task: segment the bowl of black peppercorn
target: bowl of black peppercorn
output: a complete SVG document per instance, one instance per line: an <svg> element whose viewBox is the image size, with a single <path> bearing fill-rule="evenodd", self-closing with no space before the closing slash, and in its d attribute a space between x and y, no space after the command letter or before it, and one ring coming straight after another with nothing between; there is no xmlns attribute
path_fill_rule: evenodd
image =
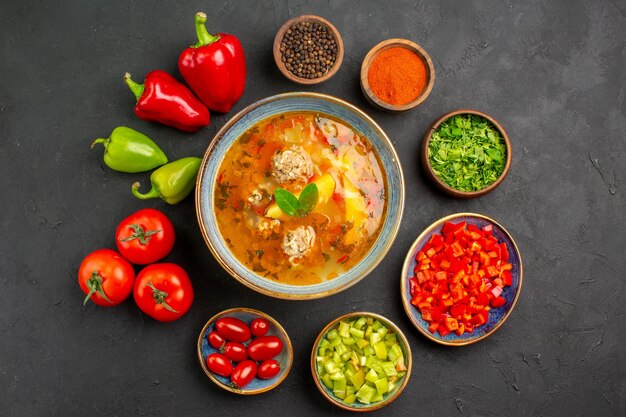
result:
<svg viewBox="0 0 626 417"><path fill-rule="evenodd" d="M303 15L291 19L284 23L278 31L275 37L273 47L273 53L276 64L283 75L290 80L300 84L308 85L321 83L332 77L338 70L343 60L344 48L342 39L337 29L326 19L313 15Z"/></svg>

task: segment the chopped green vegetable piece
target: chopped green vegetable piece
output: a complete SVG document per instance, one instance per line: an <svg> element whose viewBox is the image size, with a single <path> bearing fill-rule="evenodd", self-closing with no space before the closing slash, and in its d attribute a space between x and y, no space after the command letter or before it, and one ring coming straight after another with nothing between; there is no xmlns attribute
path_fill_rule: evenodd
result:
<svg viewBox="0 0 626 417"><path fill-rule="evenodd" d="M397 372L394 363L390 361L386 361L388 362L384 362L381 364L382 370L388 377L395 376L397 375Z"/></svg>
<svg viewBox="0 0 626 417"><path fill-rule="evenodd" d="M340 380L335 380L333 390L333 394L339 398L344 399L346 395L346 382L345 378Z"/></svg>
<svg viewBox="0 0 626 417"><path fill-rule="evenodd" d="M365 378L367 382L368 381L369 381L373 383L377 380L379 379L377 372L372 369L370 369L367 373Z"/></svg>
<svg viewBox="0 0 626 417"><path fill-rule="evenodd" d="M370 342L364 339L358 339L356 342L358 346L362 349L370 344Z"/></svg>
<svg viewBox="0 0 626 417"><path fill-rule="evenodd" d="M330 379L330 375L328 374L326 374L321 377L322 381L326 387L332 390L334 386L334 382Z"/></svg>
<svg viewBox="0 0 626 417"><path fill-rule="evenodd" d="M379 393L376 391L370 401L372 403L380 401L382 401L383 397L383 394Z"/></svg>
<svg viewBox="0 0 626 417"><path fill-rule="evenodd" d="M340 355L342 355L347 352L349 352L349 348L342 343L335 347L335 352Z"/></svg>
<svg viewBox="0 0 626 417"><path fill-rule="evenodd" d="M361 329L362 329L364 325L365 325L367 320L366 317L361 317L354 323L353 327L360 330Z"/></svg>
<svg viewBox="0 0 626 417"><path fill-rule="evenodd" d="M332 375L330 376L331 380L336 381L345 381L345 379L346 379L344 375L341 371L338 371L329 375Z"/></svg>
<svg viewBox="0 0 626 417"><path fill-rule="evenodd" d="M500 133L491 122L481 116L470 114L455 115L443 122L431 136L428 149L429 161L434 172L444 183L457 190L469 192L484 189L496 181L503 173L506 163L506 145Z"/></svg>
<svg viewBox="0 0 626 417"><path fill-rule="evenodd" d="M329 331L326 337L327 339L332 341L333 340L338 338L339 336L339 334L337 330L335 329L333 329Z"/></svg>
<svg viewBox="0 0 626 417"><path fill-rule="evenodd" d="M365 366L379 373L383 372L381 362L376 356L369 356L366 361Z"/></svg>
<svg viewBox="0 0 626 417"><path fill-rule="evenodd" d="M341 338L337 337L330 342L327 347L328 349L332 349L336 347L337 346L342 343Z"/></svg>
<svg viewBox="0 0 626 417"><path fill-rule="evenodd" d="M339 326L339 333L342 338L349 338L350 336L349 331L350 327L349 324L343 321L340 321Z"/></svg>
<svg viewBox="0 0 626 417"><path fill-rule="evenodd" d="M392 361L394 361L398 358L404 357L401 349L399 345L395 344L389 349L388 354L388 359Z"/></svg>
<svg viewBox="0 0 626 417"><path fill-rule="evenodd" d="M380 341L374 345L374 350L378 358L383 360L387 359L388 354L386 345L384 341ZM398 345L393 345L396 346Z"/></svg>
<svg viewBox="0 0 626 417"><path fill-rule="evenodd" d="M353 327L354 328L350 328L349 333L358 339L363 339L365 336L364 331Z"/></svg>
<svg viewBox="0 0 626 417"><path fill-rule="evenodd" d="M352 404L356 402L356 395L354 394L349 394L351 395L347 395L343 401L348 404Z"/></svg>
<svg viewBox="0 0 626 417"><path fill-rule="evenodd" d="M340 369L336 362L332 360L328 360L324 365L325 370L326 372L331 374L336 372L340 370Z"/></svg>
<svg viewBox="0 0 626 417"><path fill-rule="evenodd" d="M382 340L382 335L381 335L377 332L373 333L371 333L370 337L369 335L370 344L373 345Z"/></svg>
<svg viewBox="0 0 626 417"><path fill-rule="evenodd" d="M355 388L358 389L362 386L365 381L365 374L364 372L361 368L359 371L355 373L351 378L350 376L350 380Z"/></svg>
<svg viewBox="0 0 626 417"><path fill-rule="evenodd" d="M389 383L387 379L385 378L381 378L375 382L376 388L378 393L381 394L385 394L389 389Z"/></svg>
<svg viewBox="0 0 626 417"><path fill-rule="evenodd" d="M356 342L353 338L349 337L347 338L342 338L342 342L347 346L350 346L356 343Z"/></svg>
<svg viewBox="0 0 626 417"><path fill-rule="evenodd" d="M356 394L356 398L361 402L367 404L369 404L374 395L375 393L376 395L376 390L368 385L364 384L360 388Z"/></svg>

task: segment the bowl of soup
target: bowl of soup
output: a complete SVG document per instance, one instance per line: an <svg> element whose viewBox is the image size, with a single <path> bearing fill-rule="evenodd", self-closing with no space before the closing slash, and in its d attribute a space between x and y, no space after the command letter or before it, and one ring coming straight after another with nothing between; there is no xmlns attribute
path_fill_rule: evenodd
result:
<svg viewBox="0 0 626 417"><path fill-rule="evenodd" d="M360 109L340 99L324 94L299 92L282 94L263 99L247 107L228 121L216 135L205 153L197 179L196 204L199 225L207 246L225 270L243 284L261 293L279 298L308 299L323 297L342 291L361 280L381 262L397 235L404 207L404 181L400 162L391 141L380 127Z"/></svg>

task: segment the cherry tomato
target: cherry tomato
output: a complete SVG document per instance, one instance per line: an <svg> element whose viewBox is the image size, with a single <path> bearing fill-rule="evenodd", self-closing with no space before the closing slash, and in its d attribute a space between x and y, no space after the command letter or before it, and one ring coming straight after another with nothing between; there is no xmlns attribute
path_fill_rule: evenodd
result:
<svg viewBox="0 0 626 417"><path fill-rule="evenodd" d="M207 338L210 345L216 349L220 349L224 344L225 343L225 339L216 332L214 331L208 334Z"/></svg>
<svg viewBox="0 0 626 417"><path fill-rule="evenodd" d="M193 301L194 294L190 279L185 271L180 266L170 263L157 263L145 267L138 275L134 288L134 299L141 310L158 321L167 322L178 320L189 310Z"/></svg>
<svg viewBox="0 0 626 417"><path fill-rule="evenodd" d="M227 340L241 343L250 339L251 333L249 328L246 323L239 319L232 317L223 317L215 321L215 328L218 333Z"/></svg>
<svg viewBox="0 0 626 417"><path fill-rule="evenodd" d="M271 359L282 351L283 343L277 336L263 336L253 340L248 346L248 353L251 358L257 361L263 361Z"/></svg>
<svg viewBox="0 0 626 417"><path fill-rule="evenodd" d="M270 379L275 377L280 371L280 365L275 359L271 359L263 362L259 365L257 373L257 377L261 379Z"/></svg>
<svg viewBox="0 0 626 417"><path fill-rule="evenodd" d="M256 337L258 337L265 336L269 330L269 323L266 319L262 318L257 318L252 321L250 325L252 335Z"/></svg>
<svg viewBox="0 0 626 417"><path fill-rule="evenodd" d="M214 373L225 377L229 377L233 371L233 366L231 362L225 355L218 353L211 353L207 358L207 367Z"/></svg>
<svg viewBox="0 0 626 417"><path fill-rule="evenodd" d="M257 371L257 365L254 361L250 360L245 360L236 365L232 372L231 377L231 382L235 384L239 388L243 388L251 382L255 378Z"/></svg>
<svg viewBox="0 0 626 417"><path fill-rule="evenodd" d="M240 362L246 360L248 357L247 348L243 344L236 342L226 342L222 349L222 353L227 357L234 362Z"/></svg>
<svg viewBox="0 0 626 417"><path fill-rule="evenodd" d="M100 306L109 307L117 305L124 301L131 294L135 277L135 273L131 264L121 256L118 252L108 249L101 249L93 252L86 256L79 267L78 276L78 282L81 289L87 295L84 300L85 305L90 298L96 304Z"/></svg>
<svg viewBox="0 0 626 417"><path fill-rule="evenodd" d="M161 212L155 209L147 208L138 211L123 219L118 226L116 232L116 241L119 252L127 259L134 264L146 265L156 262L168 255L171 251L173 247L175 239L175 233L174 228L170 220Z"/></svg>

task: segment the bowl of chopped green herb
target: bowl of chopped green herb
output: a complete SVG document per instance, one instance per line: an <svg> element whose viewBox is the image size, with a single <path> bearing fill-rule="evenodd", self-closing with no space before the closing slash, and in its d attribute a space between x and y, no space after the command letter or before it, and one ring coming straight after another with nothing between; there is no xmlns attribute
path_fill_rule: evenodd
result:
<svg viewBox="0 0 626 417"><path fill-rule="evenodd" d="M508 173L511 163L511 144L508 136L504 129L494 118L480 111L461 109L444 114L429 128L422 143L421 156L423 165L428 177L445 193L458 198L471 198L485 195L500 185Z"/></svg>

